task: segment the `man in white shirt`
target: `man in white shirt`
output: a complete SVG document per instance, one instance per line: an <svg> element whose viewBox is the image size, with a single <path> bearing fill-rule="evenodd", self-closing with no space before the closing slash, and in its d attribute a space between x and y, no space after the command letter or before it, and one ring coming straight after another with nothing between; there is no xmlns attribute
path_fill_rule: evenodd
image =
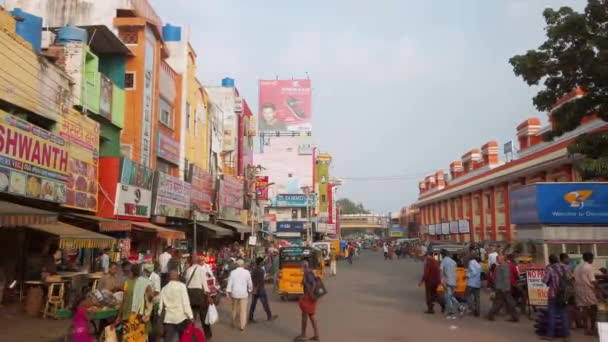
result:
<svg viewBox="0 0 608 342"><path fill-rule="evenodd" d="M236 317L239 316L239 327L242 332L247 324L247 318L248 298L253 289L253 286L250 272L244 268L244 261L240 258L237 262L237 268L231 272L229 277L226 291L232 300L232 325L236 325Z"/></svg>
<svg viewBox="0 0 608 342"><path fill-rule="evenodd" d="M498 251L494 250L492 252L488 254L488 266L492 266L493 264L497 264Z"/></svg>
<svg viewBox="0 0 608 342"><path fill-rule="evenodd" d="M199 254L200 255L196 255L196 261L186 272L185 278L192 308L193 311L196 312L200 320L205 334L206 340L210 340L212 337L212 331L210 325L205 324L205 321L209 305L211 304L210 291L208 285L207 269L204 256Z"/></svg>
<svg viewBox="0 0 608 342"><path fill-rule="evenodd" d="M164 252L159 256L159 260L161 277L161 285L164 286L166 285L169 279L168 278L168 264L171 258L172 258L171 251L171 247L167 247Z"/></svg>
<svg viewBox="0 0 608 342"><path fill-rule="evenodd" d="M154 265L152 264L144 264L143 268L144 270L144 274L149 280L153 289L155 297L155 302L157 298L157 297L161 291L161 281L160 276L156 273L154 271Z"/></svg>
<svg viewBox="0 0 608 342"><path fill-rule="evenodd" d="M388 246L388 242L385 242L383 246L383 252L385 261L388 260L388 253L389 251Z"/></svg>
<svg viewBox="0 0 608 342"><path fill-rule="evenodd" d="M104 274L107 274L109 272L110 262L110 258L108 254L109 250L110 249L104 249L103 253L100 257L100 261L102 270Z"/></svg>
<svg viewBox="0 0 608 342"><path fill-rule="evenodd" d="M177 271L172 271L169 275L169 283L164 287L160 293L160 301L158 314L161 315L164 308L165 312L164 321L165 341L172 341L176 336L179 338L188 325L188 321L194 318L189 299L187 290L185 285L179 281L179 277Z"/></svg>

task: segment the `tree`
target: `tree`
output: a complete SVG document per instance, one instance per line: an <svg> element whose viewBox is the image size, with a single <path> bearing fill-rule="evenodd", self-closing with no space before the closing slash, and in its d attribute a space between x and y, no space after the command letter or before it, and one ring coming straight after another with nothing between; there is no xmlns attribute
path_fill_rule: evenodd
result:
<svg viewBox="0 0 608 342"><path fill-rule="evenodd" d="M370 214L370 211L365 208L362 203L356 203L347 198L343 198L336 201L337 206L340 208L340 214L348 215L349 214Z"/></svg>
<svg viewBox="0 0 608 342"><path fill-rule="evenodd" d="M571 7L563 7L558 10L546 9L543 13L547 25L546 30L547 39L537 50L529 50L525 55L517 55L508 60L514 69L514 73L530 85L537 85L542 81L544 87L533 99L534 106L540 111L552 111L553 130L543 136L546 141L578 128L583 118L594 115L605 121L608 121L608 0L589 0L583 13L576 12ZM576 163L577 169L584 179L608 178L608 131L581 135L568 147L569 153L586 157ZM556 108L557 102L573 90L578 90L582 94Z"/></svg>

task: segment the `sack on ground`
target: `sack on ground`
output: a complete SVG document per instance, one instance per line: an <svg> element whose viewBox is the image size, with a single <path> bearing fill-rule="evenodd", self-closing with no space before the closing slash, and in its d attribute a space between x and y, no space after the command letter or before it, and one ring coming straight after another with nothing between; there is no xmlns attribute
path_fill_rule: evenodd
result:
<svg viewBox="0 0 608 342"><path fill-rule="evenodd" d="M219 319L219 317L217 309L215 305L211 304L212 305L209 305L205 320L205 324L210 325L212 325L216 323Z"/></svg>

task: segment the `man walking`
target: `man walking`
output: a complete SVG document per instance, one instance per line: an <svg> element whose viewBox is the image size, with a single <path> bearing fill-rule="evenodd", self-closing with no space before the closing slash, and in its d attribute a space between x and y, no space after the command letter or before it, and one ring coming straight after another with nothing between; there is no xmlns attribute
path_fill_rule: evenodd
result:
<svg viewBox="0 0 608 342"><path fill-rule="evenodd" d="M265 271L263 267L264 258L258 257L256 260L256 267L253 271L251 275L253 285L253 289L252 302L250 307L249 316L249 321L252 323L257 323L254 319L254 315L256 307L258 300L260 300L262 304L267 317L267 321L273 321L279 317L276 315L272 315L269 305L268 300L267 294L265 288L265 284L264 280L265 276Z"/></svg>
<svg viewBox="0 0 608 342"><path fill-rule="evenodd" d="M383 252L385 261L388 260L389 250L388 246L388 242L385 242L383 245Z"/></svg>
<svg viewBox="0 0 608 342"><path fill-rule="evenodd" d="M597 281L594 274L593 265L594 255L589 252L585 252L582 256L584 262L578 265L574 272L575 284L574 282L575 296L575 301L577 306L581 313L586 335L592 336L596 336L596 318L598 310L598 304L599 302L595 291L598 290Z"/></svg>
<svg viewBox="0 0 608 342"><path fill-rule="evenodd" d="M481 267L479 263L480 259L479 255L469 259L469 263L466 276L467 282L467 289L466 287L467 297L466 295L469 310L472 312L475 317L479 317L480 313L480 298L481 276Z"/></svg>
<svg viewBox="0 0 608 342"><path fill-rule="evenodd" d="M170 246L165 249L165 250L159 257L159 262L161 277L161 286L163 287L167 284L169 280L168 269L168 264L170 260L172 257L171 252L172 250Z"/></svg>
<svg viewBox="0 0 608 342"><path fill-rule="evenodd" d="M249 293L252 292L253 288L252 280L250 272L244 268L244 261L240 259L236 261L237 267L230 274L226 290L227 294L232 300L232 325L235 326L237 316L239 316L239 330L244 331L247 321L247 305Z"/></svg>
<svg viewBox="0 0 608 342"><path fill-rule="evenodd" d="M423 276L419 284L419 286L425 285L425 291L427 307L427 311L424 313L430 314L434 314L434 302L439 300L437 293L437 288L441 282L441 273L439 263L431 253L427 257L424 267L424 271ZM442 312L443 310L443 305L439 304L442 306Z"/></svg>
<svg viewBox="0 0 608 342"><path fill-rule="evenodd" d="M194 263L186 272L185 277L192 311L198 315L205 334L206 340L210 340L212 337L212 331L211 326L205 323L208 308L212 301L210 297L210 290L208 286L208 279L205 267L205 258L201 255L197 255ZM171 272L179 273L177 269L173 268Z"/></svg>
<svg viewBox="0 0 608 342"><path fill-rule="evenodd" d="M571 281L572 277L567 266L559 262L557 256L550 254L549 259L550 264L546 267L543 282L549 287L548 292L548 322L546 334L542 339L549 340L553 340L557 334L556 333L556 328L557 322L560 317L562 318L562 323L561 325L563 330L561 336L567 339L569 336L570 323L567 312L567 303L562 302L564 298L558 298L558 294L560 296L566 295L560 292L561 288L565 288L568 284L562 284L562 280L564 282Z"/></svg>
<svg viewBox="0 0 608 342"><path fill-rule="evenodd" d="M456 285L456 271L457 265L455 261L449 256L449 252L445 249L441 249L441 254L443 258L441 264L442 283L444 288L445 303L447 314L447 319L456 319L456 315L458 308L459 302L454 296Z"/></svg>
<svg viewBox="0 0 608 342"><path fill-rule="evenodd" d="M504 256L500 255L497 259L497 266L495 272L495 298L491 309L488 315L488 320L493 321L495 320L495 316L504 305L506 308L511 317L508 322L519 322L518 314L515 308L515 304L511 292L511 273L509 264L505 260Z"/></svg>

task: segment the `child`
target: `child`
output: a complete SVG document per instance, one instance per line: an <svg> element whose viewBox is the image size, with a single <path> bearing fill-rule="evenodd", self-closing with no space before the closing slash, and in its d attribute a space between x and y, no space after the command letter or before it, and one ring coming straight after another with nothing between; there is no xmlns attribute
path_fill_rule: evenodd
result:
<svg viewBox="0 0 608 342"><path fill-rule="evenodd" d="M72 340L74 342L93 342L94 340L93 336L89 333L89 321L87 315L89 307L90 308L94 305L93 300L88 296L85 295L76 301L76 305L73 309L72 322L72 330L71 328Z"/></svg>

